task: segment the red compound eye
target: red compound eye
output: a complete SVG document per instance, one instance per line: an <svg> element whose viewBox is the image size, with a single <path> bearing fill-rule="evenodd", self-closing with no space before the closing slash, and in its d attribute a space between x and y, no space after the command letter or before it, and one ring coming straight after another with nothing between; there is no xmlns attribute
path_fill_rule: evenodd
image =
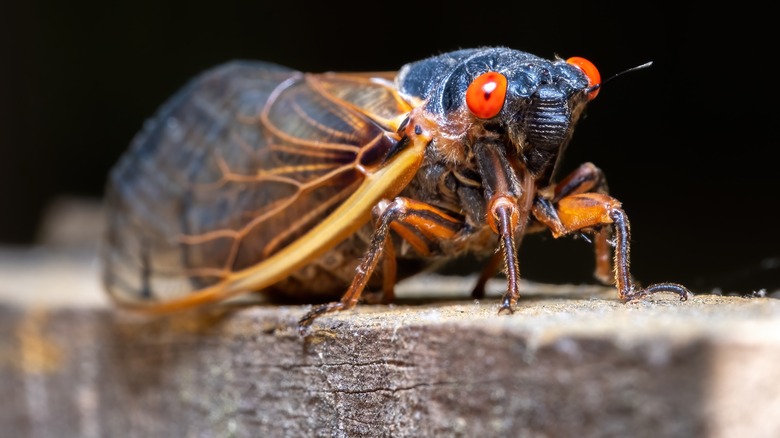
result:
<svg viewBox="0 0 780 438"><path fill-rule="evenodd" d="M503 74L496 72L487 72L475 78L469 86L466 92L466 103L470 111L478 118L487 119L494 117L501 111L505 101L507 85L507 79Z"/></svg>
<svg viewBox="0 0 780 438"><path fill-rule="evenodd" d="M601 84L601 77L599 72L593 63L586 59L581 57L571 57L566 60L566 62L578 67L584 72L588 79L590 87ZM593 100L597 95L601 87L599 87L589 93L588 98L589 100Z"/></svg>

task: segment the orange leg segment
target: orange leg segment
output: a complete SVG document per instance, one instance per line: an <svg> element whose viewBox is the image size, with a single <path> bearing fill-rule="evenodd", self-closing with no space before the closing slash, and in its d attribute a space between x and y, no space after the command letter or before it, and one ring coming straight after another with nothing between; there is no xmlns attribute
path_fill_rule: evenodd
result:
<svg viewBox="0 0 780 438"><path fill-rule="evenodd" d="M563 199L574 195L586 193L595 193L608 194L608 188L604 174L598 167L589 162L581 165L555 186L551 201L553 205ZM611 249L609 244L610 230L606 227L601 227L595 232L593 237L596 265L594 272L594 277L603 284L614 284L614 278L612 271ZM550 228L558 231L558 235L566 234L566 230L555 228ZM553 218L557 215L550 204L549 209ZM548 220L548 227L551 225ZM553 223L553 227L558 226Z"/></svg>
<svg viewBox="0 0 780 438"><path fill-rule="evenodd" d="M630 261L629 253L630 247L630 227L628 219L617 200L603 193L582 193L563 197L555 204L545 198L537 198L532 211L536 219L549 227L555 238L578 231L598 229L597 239L604 239L600 244L597 240L597 250L605 251L609 250L602 226L611 226L615 236L614 261L614 281L621 300L628 301L657 292L672 292L680 295L681 300L686 300L691 293L684 286L674 283L660 283L639 289L634 283L629 269ZM597 266L597 272L606 268ZM604 264L603 260L596 263Z"/></svg>
<svg viewBox="0 0 780 438"><path fill-rule="evenodd" d="M396 232L422 254L431 254L431 246L436 244L437 240L451 239L463 227L463 222L428 204L399 196L391 202L384 201L377 205L375 212L377 217L376 226L369 248L356 270L355 276L347 291L339 301L316 306L299 321L299 332L304 335L307 327L318 317L327 313L354 308L358 303L367 283L384 251L393 252L388 239L390 228Z"/></svg>

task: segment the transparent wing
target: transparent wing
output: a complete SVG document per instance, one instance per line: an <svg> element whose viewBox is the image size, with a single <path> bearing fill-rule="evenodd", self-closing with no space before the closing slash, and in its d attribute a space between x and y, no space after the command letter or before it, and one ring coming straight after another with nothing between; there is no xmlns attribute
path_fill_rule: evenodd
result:
<svg viewBox="0 0 780 438"><path fill-rule="evenodd" d="M179 301L195 290L216 286L240 272L257 265L288 247L316 225L322 223L370 177L381 169L386 152L400 139L396 133L400 120L412 108L399 98L390 81L392 75L305 74L267 63L233 62L201 74L164 105L153 119L149 120L109 176L106 198L108 213L107 239L103 254L104 282L109 293L121 303ZM345 220L366 221L373 204L359 205ZM309 248L300 245L295 249L304 259Z"/></svg>

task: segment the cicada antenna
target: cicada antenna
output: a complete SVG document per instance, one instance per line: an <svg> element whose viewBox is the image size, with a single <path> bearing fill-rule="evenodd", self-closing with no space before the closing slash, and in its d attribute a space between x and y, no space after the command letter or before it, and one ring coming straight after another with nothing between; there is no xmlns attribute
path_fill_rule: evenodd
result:
<svg viewBox="0 0 780 438"><path fill-rule="evenodd" d="M647 68L649 68L653 64L652 60L645 63L634 67L632 67L622 71L615 74L598 84L595 84L587 89L586 88L586 92L589 93L598 89L604 84L616 78L617 77L627 73Z"/></svg>

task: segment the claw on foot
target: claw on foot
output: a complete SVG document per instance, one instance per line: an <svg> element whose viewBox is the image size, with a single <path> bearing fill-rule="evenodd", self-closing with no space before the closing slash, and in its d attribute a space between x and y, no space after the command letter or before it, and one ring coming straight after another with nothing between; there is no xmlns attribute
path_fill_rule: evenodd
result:
<svg viewBox="0 0 780 438"><path fill-rule="evenodd" d="M678 294L681 301L686 301L693 296L692 292L683 285L675 283L657 283L644 288L632 290L625 294L624 299L625 302L636 300L652 294L665 292Z"/></svg>
<svg viewBox="0 0 780 438"><path fill-rule="evenodd" d="M333 302L320 305L315 307L300 319L298 323L298 331L299 335L304 336L308 333L308 329L312 322L318 317L324 314L345 309L346 307L343 302Z"/></svg>

